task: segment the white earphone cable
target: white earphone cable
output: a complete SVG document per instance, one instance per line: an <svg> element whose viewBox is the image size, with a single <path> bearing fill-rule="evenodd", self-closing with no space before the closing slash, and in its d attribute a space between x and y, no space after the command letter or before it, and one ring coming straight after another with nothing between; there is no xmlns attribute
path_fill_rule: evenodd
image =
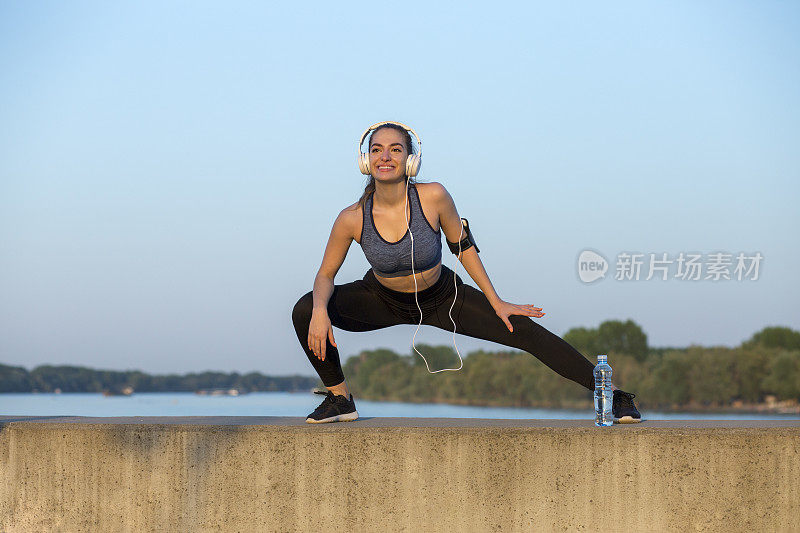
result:
<svg viewBox="0 0 800 533"><path fill-rule="evenodd" d="M406 219L408 232L411 238L411 255L412 277L414 278L415 290L415 300L420 313L420 321L412 339L412 347L415 352L420 355L425 363L427 371L432 374L447 371L457 371L463 368L463 361L455 341L455 335L457 327L452 315L452 311L455 305L457 298L457 284L456 275L457 263L454 271L454 282L455 294L453 303L450 308L449 312L449 316L454 327L453 332L453 343L459 358L460 363L457 368L445 368L432 371L425 356L416 348L415 343L416 336L422 326L423 314L418 300L417 291L417 282L414 267L414 241L413 234L410 229L410 224L407 215L407 207L410 202L410 198L408 194L408 190L410 178L406 178L406 198L404 204L404 214ZM459 241L459 253L457 257L457 262L461 259L461 240L463 233L463 225L459 219L460 230Z"/></svg>

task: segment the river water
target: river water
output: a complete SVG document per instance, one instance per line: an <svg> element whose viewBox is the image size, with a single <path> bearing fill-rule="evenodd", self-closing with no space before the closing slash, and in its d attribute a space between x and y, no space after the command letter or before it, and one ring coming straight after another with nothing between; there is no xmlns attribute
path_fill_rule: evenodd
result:
<svg viewBox="0 0 800 533"><path fill-rule="evenodd" d="M191 393L135 393L130 396L116 396L106 397L98 393L0 393L0 414L7 415L49 416L56 415L103 417L128 416L305 416L316 408L324 397L309 393L259 392L236 396L204 396ZM442 404L418 404L368 401L356 399L359 415L366 417L486 418L491 419L595 419L592 410L568 410L498 407L459 406ZM643 417L652 420L711 419L725 420L800 420L800 415L664 413L641 410Z"/></svg>

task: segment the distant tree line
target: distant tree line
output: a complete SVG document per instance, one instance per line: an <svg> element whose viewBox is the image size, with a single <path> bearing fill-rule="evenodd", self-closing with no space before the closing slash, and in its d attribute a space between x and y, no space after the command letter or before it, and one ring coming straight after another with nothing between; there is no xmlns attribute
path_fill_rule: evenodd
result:
<svg viewBox="0 0 800 533"><path fill-rule="evenodd" d="M192 392L202 389L237 389L244 392L267 391L308 391L318 383L318 378L303 376L288 376L282 377L268 376L255 372L245 374L213 372L191 373L187 374L151 375L137 370L127 371L117 371L99 370L77 366L57 366L47 365L39 366L28 372L24 367L15 367L0 364L0 393L15 392L54 392L57 388L62 392L90 392L119 391L131 386L135 392Z"/></svg>
<svg viewBox="0 0 800 533"><path fill-rule="evenodd" d="M763 403L767 398L797 404L800 400L800 332L783 327L766 327L736 348L691 346L687 348L649 347L646 335L634 321L605 321L597 328L572 328L563 337L594 363L597 354L607 353L614 372L614 383L627 391L637 393L637 404L644 409L716 409ZM344 368L350 390L363 399L411 402L437 402L472 405L565 408L587 408L591 406L591 392L555 373L529 354L515 350L497 352L473 351L466 356L464 368L459 372L428 374L421 358L413 350L408 356L386 349L364 351L346 361ZM118 391L130 386L137 392L191 392L201 389L238 389L242 391L306 391L319 384L318 378L302 376L273 377L254 372L245 374L212 372L160 375L151 375L138 371L118 371L96 370L84 367L43 365L30 370L0 364L0 392L87 392ZM457 366L458 358L450 346L417 345L433 369Z"/></svg>
<svg viewBox="0 0 800 533"><path fill-rule="evenodd" d="M598 354L607 353L614 373L613 382L624 390L635 393L637 404L644 409L722 409L763 403L767 398L796 404L800 399L800 332L781 327L766 328L736 348L691 346L687 348L649 348L646 334L634 321L605 321L597 329L573 328L563 337L594 363ZM591 392L557 374L529 354L519 351L486 352L478 350L467 355L463 370L429 375L421 358L413 351L408 355L400 355L387 348L363 352L348 359L344 367L349 387L358 396L365 399L410 402L437 402L477 405L560 408L590 408ZM458 366L458 358L452 347L418 345L418 349L426 356L432 369Z"/></svg>

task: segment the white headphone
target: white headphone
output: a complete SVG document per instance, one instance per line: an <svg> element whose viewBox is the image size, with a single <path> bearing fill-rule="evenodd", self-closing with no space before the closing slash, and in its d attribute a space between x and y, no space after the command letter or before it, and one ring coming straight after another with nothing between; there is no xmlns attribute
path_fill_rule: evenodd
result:
<svg viewBox="0 0 800 533"><path fill-rule="evenodd" d="M413 177L417 175L421 167L422 145L421 139L413 129L399 122L387 121L374 124L365 131L360 140L358 148L358 165L362 174L370 175L369 154L361 151L363 143L368 134L384 125L391 124L399 126L416 137L419 150L419 154L410 154L406 161L406 176ZM414 267L414 238L410 228L406 208L408 201L404 205L404 217L407 223L407 227L411 240L411 259L412 275L415 285L415 300L420 313L420 321L412 339L412 346L415 352L420 355L425 363L427 371L432 374L447 371L457 371L463 368L463 360L455 342L456 324L452 316L452 311L458 297L456 277L456 269L453 270L454 275L455 297L448 314L454 327L453 332L453 343L460 361L459 368L445 368L432 371L425 356L416 348L415 343L416 336L421 327L423 315L417 296L417 282ZM463 225L459 224L460 228L459 243L459 253L457 257L457 263L461 253L461 241L463 234ZM408 198L408 187L410 180L406 180L406 198Z"/></svg>
<svg viewBox="0 0 800 533"><path fill-rule="evenodd" d="M405 174L409 177L415 177L419 172L421 166L422 148L422 143L420 138L414 130L402 123L390 121L375 123L367 129L362 136L358 148L358 165L362 174L367 175L371 175L369 157L369 153L362 152L363 142L369 134L382 126L390 124L399 126L409 133L413 134L417 141L419 154L409 154L406 161L406 167Z"/></svg>

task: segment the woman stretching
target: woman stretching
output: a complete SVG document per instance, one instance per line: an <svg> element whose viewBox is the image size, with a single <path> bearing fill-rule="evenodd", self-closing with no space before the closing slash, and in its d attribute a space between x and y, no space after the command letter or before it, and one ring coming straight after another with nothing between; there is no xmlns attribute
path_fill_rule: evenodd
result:
<svg viewBox="0 0 800 533"><path fill-rule="evenodd" d="M359 201L343 209L335 220L312 291L301 297L293 309L292 319L300 343L328 391L321 405L306 418L308 423L317 423L356 420L358 413L344 377L332 326L348 331L370 331L400 324L425 324L477 338L488 340L531 353L556 372L590 390L594 389L593 364L565 341L527 317L544 317L541 307L508 303L497 295L482 264L468 226L464 225L447 190L439 183L416 183L413 178L419 171L422 155L414 153L409 127L389 122L374 125L363 134L359 148L359 168L371 177ZM358 242L372 267L361 280L334 286L334 278L342 264L353 240ZM641 418L632 400L635 395L614 389L613 412L616 422L638 422ZM466 284L442 263L441 234L443 230L449 245L480 290ZM368 153L361 153L361 147L369 132Z"/></svg>

